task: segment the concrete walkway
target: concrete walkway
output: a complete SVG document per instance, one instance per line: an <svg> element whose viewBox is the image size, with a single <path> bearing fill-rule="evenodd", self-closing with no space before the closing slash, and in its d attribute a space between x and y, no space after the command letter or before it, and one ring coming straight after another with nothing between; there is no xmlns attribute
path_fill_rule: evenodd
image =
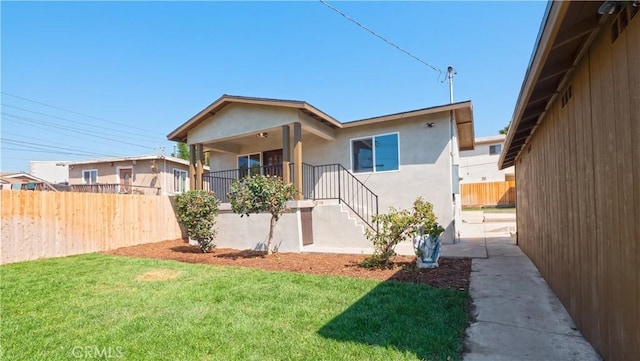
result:
<svg viewBox="0 0 640 361"><path fill-rule="evenodd" d="M495 222L479 218L477 214L468 214L481 212L463 212L464 224L460 227L461 235L461 243L479 239L485 239L487 258L473 258L470 291L474 307L473 314L475 319L467 330L464 361L489 360L493 361L508 360L600 360L599 356L576 328L570 316L533 264L508 234L513 233L515 224L502 224L503 218Z"/></svg>

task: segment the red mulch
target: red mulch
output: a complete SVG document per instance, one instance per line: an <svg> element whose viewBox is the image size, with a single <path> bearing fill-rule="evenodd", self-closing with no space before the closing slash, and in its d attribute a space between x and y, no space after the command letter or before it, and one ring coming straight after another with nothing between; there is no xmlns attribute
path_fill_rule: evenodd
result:
<svg viewBox="0 0 640 361"><path fill-rule="evenodd" d="M393 266L389 269L375 269L365 268L360 265L366 256L362 255L329 254L313 253L278 253L268 256L261 252L242 250L215 248L212 253L202 254L197 246L191 246L181 239L121 248L106 252L113 255L172 260L190 263L196 263L257 268L267 270L343 276L428 284L432 286L468 290L471 268L471 259L465 258L440 258L438 268L430 269L419 269L415 267L415 257L405 256L398 256L393 259Z"/></svg>

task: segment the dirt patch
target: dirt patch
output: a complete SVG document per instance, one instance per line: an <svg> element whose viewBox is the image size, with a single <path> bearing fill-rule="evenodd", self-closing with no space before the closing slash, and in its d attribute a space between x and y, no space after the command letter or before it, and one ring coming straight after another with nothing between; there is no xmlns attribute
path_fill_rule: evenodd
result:
<svg viewBox="0 0 640 361"><path fill-rule="evenodd" d="M267 256L262 253L248 250L240 250L216 248L212 253L202 254L197 246L189 246L182 239L174 240L140 245L116 249L105 253L122 256L173 260L190 263L197 263L227 266L236 266L256 268L267 270L343 276L428 284L432 286L468 290L471 268L471 259L441 258L439 262L440 267L433 269L416 269L415 264L415 257L405 256L398 256L394 258L393 265L390 269L370 269L360 266L366 255L325 254L317 253L277 253L273 255Z"/></svg>
<svg viewBox="0 0 640 361"><path fill-rule="evenodd" d="M140 281L159 281L175 279L178 276L179 272L173 270L167 269L156 269L137 276L136 279Z"/></svg>

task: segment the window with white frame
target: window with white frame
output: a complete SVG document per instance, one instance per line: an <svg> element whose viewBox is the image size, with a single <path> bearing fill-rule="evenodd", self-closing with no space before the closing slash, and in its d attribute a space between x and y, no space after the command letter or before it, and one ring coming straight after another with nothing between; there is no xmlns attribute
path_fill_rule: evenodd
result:
<svg viewBox="0 0 640 361"><path fill-rule="evenodd" d="M490 155L497 155L501 153L501 144L497 144L495 145L490 145L489 150Z"/></svg>
<svg viewBox="0 0 640 361"><path fill-rule="evenodd" d="M399 133L393 133L361 138L351 140L351 162L353 173L393 171L399 169Z"/></svg>
<svg viewBox="0 0 640 361"><path fill-rule="evenodd" d="M83 184L97 184L97 180L98 172L95 168L90 170L83 170L82 173L82 178Z"/></svg>
<svg viewBox="0 0 640 361"><path fill-rule="evenodd" d="M238 156L238 167L241 177L248 175L253 175L260 174L261 160L261 153L255 153L251 154Z"/></svg>
<svg viewBox="0 0 640 361"><path fill-rule="evenodd" d="M173 169L174 185L174 189L173 189L175 193L181 193L186 191L187 189L187 184L188 172L184 170L180 169Z"/></svg>

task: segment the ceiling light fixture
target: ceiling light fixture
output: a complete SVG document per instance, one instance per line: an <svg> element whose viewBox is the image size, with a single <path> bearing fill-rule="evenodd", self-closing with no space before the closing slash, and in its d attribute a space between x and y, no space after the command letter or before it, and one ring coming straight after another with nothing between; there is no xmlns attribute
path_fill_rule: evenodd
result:
<svg viewBox="0 0 640 361"><path fill-rule="evenodd" d="M266 138L268 137L268 133L266 132L260 132L262 133L258 133L256 136L259 138Z"/></svg>

